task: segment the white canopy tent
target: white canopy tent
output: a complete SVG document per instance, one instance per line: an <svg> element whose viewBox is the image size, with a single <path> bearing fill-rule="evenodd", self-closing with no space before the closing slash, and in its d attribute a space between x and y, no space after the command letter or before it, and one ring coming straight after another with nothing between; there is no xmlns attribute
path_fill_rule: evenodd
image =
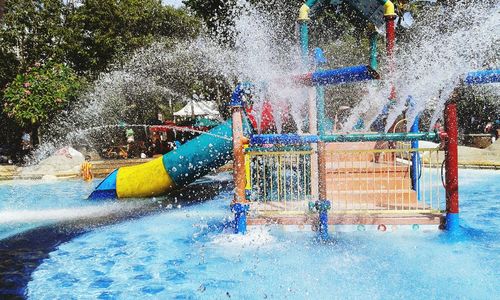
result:
<svg viewBox="0 0 500 300"><path fill-rule="evenodd" d="M181 109L173 114L174 118L178 118L199 117L199 116L215 120L220 120L221 116L217 108L217 103L212 101L197 101L191 100Z"/></svg>

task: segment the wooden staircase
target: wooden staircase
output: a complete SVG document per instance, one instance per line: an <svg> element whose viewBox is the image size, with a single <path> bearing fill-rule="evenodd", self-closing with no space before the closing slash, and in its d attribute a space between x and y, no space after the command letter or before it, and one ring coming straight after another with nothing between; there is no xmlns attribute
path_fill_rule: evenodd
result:
<svg viewBox="0 0 500 300"><path fill-rule="evenodd" d="M342 210L359 209L393 209L406 210L418 207L417 194L411 188L410 166L406 162L398 160L393 153L373 153L365 150L376 149L376 143L342 143L338 145L331 143L326 150L331 154L327 156L327 194L334 208ZM354 149L352 153L343 149Z"/></svg>

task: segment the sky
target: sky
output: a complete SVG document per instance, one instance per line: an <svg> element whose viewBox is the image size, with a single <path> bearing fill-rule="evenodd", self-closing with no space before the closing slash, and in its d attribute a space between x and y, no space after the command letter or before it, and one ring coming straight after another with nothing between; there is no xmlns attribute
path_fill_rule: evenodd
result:
<svg viewBox="0 0 500 300"><path fill-rule="evenodd" d="M164 4L173 5L175 7L180 7L182 4L182 0L162 0Z"/></svg>
<svg viewBox="0 0 500 300"><path fill-rule="evenodd" d="M171 5L175 7L179 7L182 6L182 0L163 0L161 1L165 4ZM76 5L81 4L81 1L75 1ZM72 0L63 0L64 3L67 3L71 1Z"/></svg>

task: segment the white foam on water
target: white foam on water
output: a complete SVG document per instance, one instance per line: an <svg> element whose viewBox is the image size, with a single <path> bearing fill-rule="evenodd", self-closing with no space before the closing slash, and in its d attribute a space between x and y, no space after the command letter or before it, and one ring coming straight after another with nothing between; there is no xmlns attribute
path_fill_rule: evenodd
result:
<svg viewBox="0 0 500 300"><path fill-rule="evenodd" d="M241 234L227 233L220 234L214 237L212 241L212 244L223 249L229 250L230 249L237 249L263 247L261 246L271 245L275 242L275 238L270 233L269 229L262 227L249 227L247 233L244 235Z"/></svg>
<svg viewBox="0 0 500 300"><path fill-rule="evenodd" d="M35 222L58 221L65 221L89 218L97 218L106 216L114 213L126 211L140 207L144 205L139 202L127 202L125 203L116 203L103 205L99 205L87 207L72 208L50 209L25 210L11 209L0 211L0 224L27 223Z"/></svg>

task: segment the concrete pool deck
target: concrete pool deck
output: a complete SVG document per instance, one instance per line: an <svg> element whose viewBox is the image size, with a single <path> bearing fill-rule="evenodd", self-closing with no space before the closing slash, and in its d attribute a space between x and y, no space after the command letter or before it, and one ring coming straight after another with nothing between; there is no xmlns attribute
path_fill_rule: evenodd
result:
<svg viewBox="0 0 500 300"><path fill-rule="evenodd" d="M79 171L73 169L63 170L48 173L43 171L32 170L30 167L20 167L13 165L0 165L0 180L4 180L25 179L29 180L36 179L41 179L45 176L60 178L75 178L80 177ZM104 178L115 169L120 167L141 164L152 160L152 158L148 158L144 159L127 159L105 160L101 160L91 161L93 167L92 172L96 178Z"/></svg>
<svg viewBox="0 0 500 300"><path fill-rule="evenodd" d="M500 140L497 140L495 143L484 149L477 148L465 146L458 146L458 153L459 155L458 160L459 168L486 169L495 169L500 170ZM427 142L420 142L420 147L434 147L438 144ZM444 152L440 151L439 154L439 160L444 160Z"/></svg>

